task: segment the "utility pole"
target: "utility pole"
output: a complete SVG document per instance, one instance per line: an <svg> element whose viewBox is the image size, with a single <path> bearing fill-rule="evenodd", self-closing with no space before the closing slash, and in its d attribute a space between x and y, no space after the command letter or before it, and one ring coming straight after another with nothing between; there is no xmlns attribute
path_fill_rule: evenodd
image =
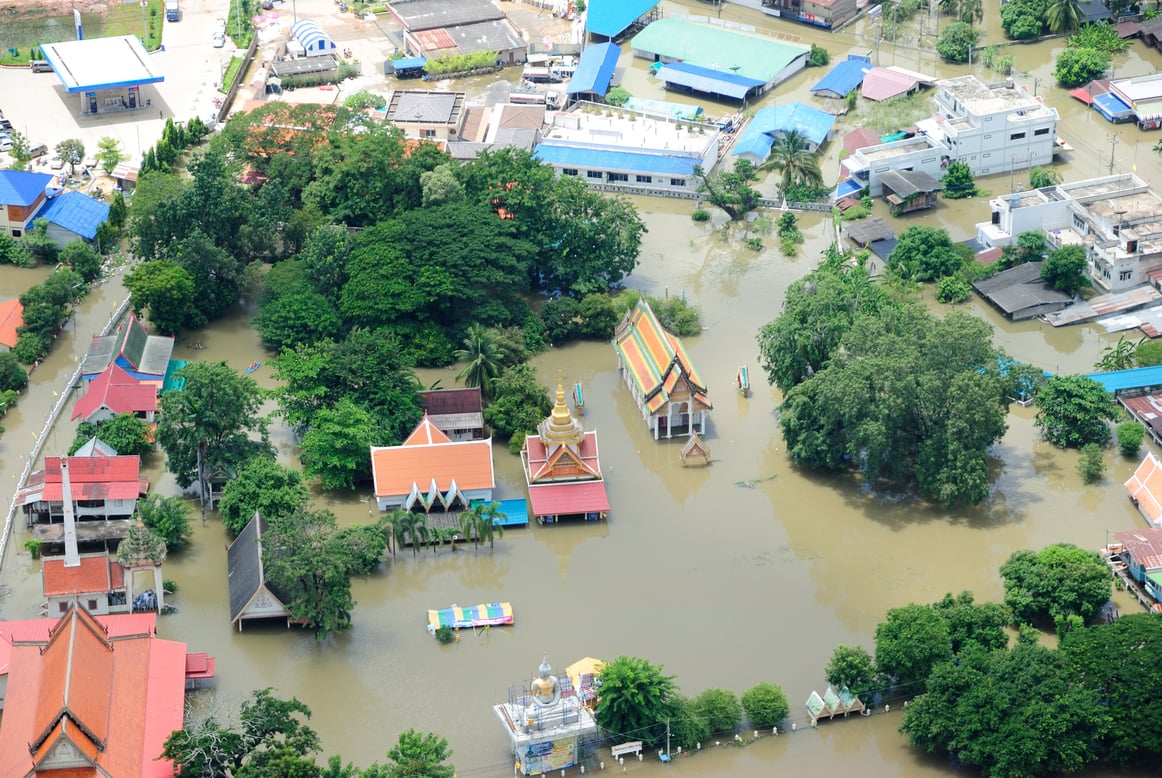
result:
<svg viewBox="0 0 1162 778"><path fill-rule="evenodd" d="M1112 177L1115 161L1115 150L1118 143L1118 136L1114 133L1107 134L1107 136L1111 144L1111 154L1108 166L1108 172Z"/></svg>
<svg viewBox="0 0 1162 778"><path fill-rule="evenodd" d="M669 758L671 751L670 752L671 745L670 740L671 736L670 725L670 720L671 719L667 718L666 725L666 754ZM1107 536L1108 538L1108 531Z"/></svg>

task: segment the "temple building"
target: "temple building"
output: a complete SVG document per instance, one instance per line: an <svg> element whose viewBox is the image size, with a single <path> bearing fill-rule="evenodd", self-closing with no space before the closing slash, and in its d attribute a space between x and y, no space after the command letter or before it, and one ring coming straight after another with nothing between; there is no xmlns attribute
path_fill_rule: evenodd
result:
<svg viewBox="0 0 1162 778"><path fill-rule="evenodd" d="M554 523L563 518L580 518L589 521L604 519L609 509L609 503L599 461L596 431L586 432L569 411L563 384L559 377L554 408L550 416L539 425L536 433L527 435L521 456L533 514L539 523Z"/></svg>
<svg viewBox="0 0 1162 778"><path fill-rule="evenodd" d="M595 739L597 725L592 714L583 704L568 676L558 679L554 674L546 656L539 668L537 676L528 682L509 687L508 702L496 705L492 708L510 737L517 773L523 775L540 775L564 770L582 761L583 752Z"/></svg>
<svg viewBox="0 0 1162 778"><path fill-rule="evenodd" d="M452 441L426 414L402 445L385 447L371 446L370 451L375 496L380 512L398 509L430 512L434 510L452 512L469 509L472 500L491 501L495 483L491 438Z"/></svg>
<svg viewBox="0 0 1162 778"><path fill-rule="evenodd" d="M707 414L713 407L707 395L707 388L695 370L680 340L664 330L647 302L642 298L626 315L615 331L613 345L618 356L618 367L655 439L677 435L705 435Z"/></svg>

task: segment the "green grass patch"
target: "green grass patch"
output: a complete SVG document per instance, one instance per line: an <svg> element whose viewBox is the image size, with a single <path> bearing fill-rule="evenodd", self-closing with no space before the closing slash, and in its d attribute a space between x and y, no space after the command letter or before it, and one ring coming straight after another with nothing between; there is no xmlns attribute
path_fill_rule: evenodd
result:
<svg viewBox="0 0 1162 778"><path fill-rule="evenodd" d="M110 6L104 24L98 37L112 37L126 35L138 35L147 51L152 51L160 47L163 18L163 0L149 0L144 8L136 3L131 4L117 3Z"/></svg>
<svg viewBox="0 0 1162 778"><path fill-rule="evenodd" d="M224 93L228 91L236 75L243 64L244 58L240 56L234 56L225 70L222 83L219 90Z"/></svg>

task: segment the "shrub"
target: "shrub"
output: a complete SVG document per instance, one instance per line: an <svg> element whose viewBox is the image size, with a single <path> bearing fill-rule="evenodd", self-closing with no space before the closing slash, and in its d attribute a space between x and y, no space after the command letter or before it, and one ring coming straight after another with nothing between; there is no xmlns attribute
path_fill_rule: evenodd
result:
<svg viewBox="0 0 1162 778"><path fill-rule="evenodd" d="M366 90L360 90L347 97L344 101L344 106L353 109L380 108L386 106L386 100L384 96L370 92Z"/></svg>
<svg viewBox="0 0 1162 778"><path fill-rule="evenodd" d="M785 693L776 683L759 683L744 693L741 698L741 704L751 725L758 729L765 729L775 727L789 716L790 709Z"/></svg>
<svg viewBox="0 0 1162 778"><path fill-rule="evenodd" d="M1060 85L1067 88L1072 88L1081 86L1097 78L1101 78L1109 67L1111 62L1110 54L1094 49L1068 47L1058 56L1053 74Z"/></svg>
<svg viewBox="0 0 1162 778"><path fill-rule="evenodd" d="M742 707L737 695L733 692L725 689L712 688L705 691L695 699L695 706L697 714L707 723L711 733L728 732L735 730L741 722L742 716Z"/></svg>
<svg viewBox="0 0 1162 778"><path fill-rule="evenodd" d="M1123 456L1133 458L1138 457L1145 433L1144 427L1138 421L1126 421L1116 426L1116 433L1119 449Z"/></svg>
<svg viewBox="0 0 1162 778"><path fill-rule="evenodd" d="M170 595L176 594L179 588L177 583L172 580L167 579L163 580L162 589L165 594Z"/></svg>
<svg viewBox="0 0 1162 778"><path fill-rule="evenodd" d="M828 65L830 61L830 54L826 49L816 44L811 44L810 52L807 63L808 67L822 67Z"/></svg>
<svg viewBox="0 0 1162 778"><path fill-rule="evenodd" d="M968 282L958 276L948 276L941 279L938 283L936 297L939 302L947 304L953 304L965 302L970 298L972 288Z"/></svg>
<svg viewBox="0 0 1162 778"><path fill-rule="evenodd" d="M24 549L30 552L32 559L40 559L40 549L42 542L35 539L27 539L23 545Z"/></svg>
<svg viewBox="0 0 1162 778"><path fill-rule="evenodd" d="M1088 443L1081 448L1081 454L1078 468L1085 484L1093 484L1101 480L1104 473L1104 463L1101 446L1096 443Z"/></svg>
<svg viewBox="0 0 1162 778"><path fill-rule="evenodd" d="M699 743L709 740L711 730L706 721L699 713L696 701L690 697L679 696L674 701L670 726L671 730L671 745L693 751Z"/></svg>
<svg viewBox="0 0 1162 778"><path fill-rule="evenodd" d="M764 250L765 246L761 238L755 237L749 237L744 240L745 245L753 251L760 252Z"/></svg>
<svg viewBox="0 0 1162 778"><path fill-rule="evenodd" d="M711 216L710 211L701 208L695 210L691 215L692 220L696 222L705 222L710 220Z"/></svg>
<svg viewBox="0 0 1162 778"><path fill-rule="evenodd" d="M447 625L442 625L436 629L435 636L439 643L444 644L450 644L454 639L454 634L452 628Z"/></svg>

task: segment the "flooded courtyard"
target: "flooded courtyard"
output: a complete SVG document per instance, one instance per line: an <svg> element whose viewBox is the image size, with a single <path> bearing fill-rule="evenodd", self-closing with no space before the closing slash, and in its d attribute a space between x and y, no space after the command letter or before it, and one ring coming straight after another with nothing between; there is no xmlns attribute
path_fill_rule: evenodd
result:
<svg viewBox="0 0 1162 778"><path fill-rule="evenodd" d="M994 492L984 505L958 510L869 494L856 479L817 476L794 468L787 457L777 427L778 390L767 386L758 363L755 331L778 314L786 287L809 271L834 237L830 217L799 216L806 243L796 257L744 247L741 235L690 221L690 202L638 199L647 227L639 267L626 284L654 295L684 295L702 310L703 334L684 343L709 387L711 466L683 468L677 459L681 441L653 441L621 380L610 344L587 342L549 351L533 359L542 384L582 382L586 393L585 428L597 430L611 508L607 522L511 529L489 550L403 550L367 579L354 581L354 627L319 644L307 633L270 626L236 631L229 626L225 550L228 538L215 514L195 514L193 546L166 561L165 577L178 582L177 613L160 620L159 633L217 657L217 688L192 698L203 709L236 707L254 689L270 686L309 705L325 751L364 765L379 758L409 726L447 736L459 776L509 775L508 740L490 710L547 655L557 669L583 656L637 655L665 666L687 695L720 686L740 693L760 681L778 682L787 693L799 731L740 749L723 746L664 768L651 758L627 767L643 777L674 769L691 776L824 770L915 777L952 775L945 761L912 750L898 733L900 710L808 728L804 702L811 690L824 688L823 668L838 643L872 644L874 628L888 608L970 589L982 600L1002 598L998 567L1015 550L1064 541L1095 549L1114 531L1142 525L1121 484L1136 464L1108 450L1105 480L1086 487L1076 469L1077 457L1037 440L1033 409L1011 408L1008 433L994 451ZM1162 179L1154 136L1110 124L1051 84L1057 42L1011 47L1018 66L1062 114L1060 134L1077 149L1059 169L1066 181L1105 173L1111 132L1120 137L1114 168ZM29 447L87 343L124 296L117 275L86 299L0 435L0 480L7 501ZM1092 325L1053 330L1037 321L1010 323L974 297L967 309L993 323L996 342L1016 358L1057 373L1088 372L1115 337ZM179 338L174 359L223 360L239 370L265 355L250 324L250 301L227 319ZM512 602L517 622L442 647L425 631L426 609L499 600ZM18 518L3 564L0 618L33 618L41 602L39 566L22 548L25 528ZM723 15L826 44L835 59L870 44L866 21L833 36L725 6ZM939 224L964 241L988 215L987 198L975 198L895 221L897 231L911 224ZM373 519L369 487L352 493L314 494L313 507L331 509L344 525ZM927 41L925 50L880 47L881 62L948 76L968 69L940 64ZM502 444L494 446L498 499L524 497L519 460ZM1116 59L1119 75L1152 72L1158 55L1137 43ZM773 91L764 101L803 99L823 71L812 69ZM1 296L20 293L45 273L0 267ZM178 491L158 452L145 464L153 488L164 495ZM648 95L644 62L622 59L629 91ZM282 462L297 462L290 432L277 424L271 429ZM73 438L73 426L62 422L52 434L46 452L62 454ZM752 396L739 398L732 381L741 363L752 370ZM454 385L454 369L420 371L421 383ZM1002 41L993 1L986 4L986 43ZM979 180L994 196L1009 190L1007 175ZM665 3L667 12L706 13L707 5ZM824 170L835 179L838 140L831 141ZM269 364L253 375L266 388L275 386ZM858 125L856 115L842 119L838 133ZM1124 613L1138 606L1119 598Z"/></svg>

